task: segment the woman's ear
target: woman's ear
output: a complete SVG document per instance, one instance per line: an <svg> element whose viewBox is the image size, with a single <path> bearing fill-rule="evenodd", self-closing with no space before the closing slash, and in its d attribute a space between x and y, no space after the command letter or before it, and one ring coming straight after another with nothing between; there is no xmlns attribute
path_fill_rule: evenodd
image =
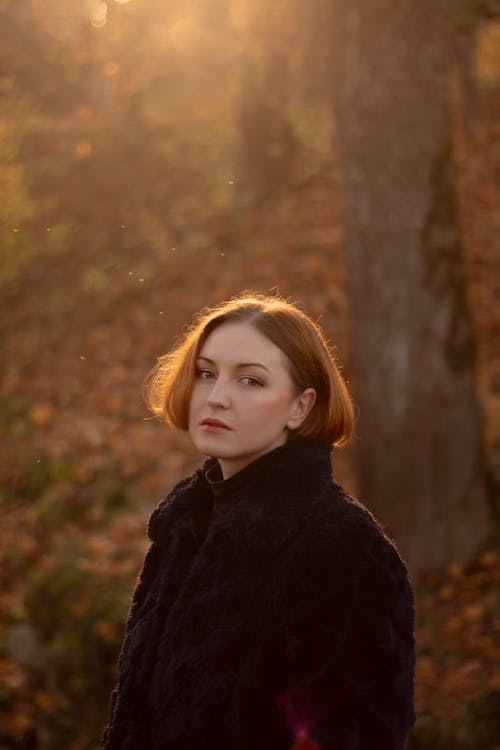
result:
<svg viewBox="0 0 500 750"><path fill-rule="evenodd" d="M292 405L291 416L286 426L290 429L297 429L304 421L316 402L316 390L310 386L304 390L299 396L297 396Z"/></svg>

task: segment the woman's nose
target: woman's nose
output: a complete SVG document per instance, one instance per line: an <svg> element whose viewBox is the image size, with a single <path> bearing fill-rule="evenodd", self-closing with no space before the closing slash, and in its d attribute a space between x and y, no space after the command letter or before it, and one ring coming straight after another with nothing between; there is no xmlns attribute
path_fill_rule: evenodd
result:
<svg viewBox="0 0 500 750"><path fill-rule="evenodd" d="M217 406L228 407L230 402L228 385L219 378L215 381L213 386L208 395L207 402L209 406Z"/></svg>

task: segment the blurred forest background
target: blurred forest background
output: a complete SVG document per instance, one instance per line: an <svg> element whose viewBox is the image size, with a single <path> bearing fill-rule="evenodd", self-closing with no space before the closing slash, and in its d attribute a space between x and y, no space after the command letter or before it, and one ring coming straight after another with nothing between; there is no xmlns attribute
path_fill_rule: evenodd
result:
<svg viewBox="0 0 500 750"><path fill-rule="evenodd" d="M407 750L497 750L500 746L500 570L498 503L500 473L500 5L494 0L452 0L442 3L377 0L170 0L0 0L0 288L1 292L0 499L0 748L14 750L92 750L104 727L129 598L147 546L146 519L175 481L199 465L187 438L151 420L142 400L143 379L197 310L245 289L278 290L320 320L336 347L360 411L357 439L333 458L336 477L380 516L408 559L417 598L417 722Z"/></svg>

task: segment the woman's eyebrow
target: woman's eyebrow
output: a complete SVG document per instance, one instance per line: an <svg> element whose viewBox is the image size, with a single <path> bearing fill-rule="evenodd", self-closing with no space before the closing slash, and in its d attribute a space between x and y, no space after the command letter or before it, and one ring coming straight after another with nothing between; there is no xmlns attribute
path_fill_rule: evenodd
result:
<svg viewBox="0 0 500 750"><path fill-rule="evenodd" d="M267 367L260 363L252 362L246 362L244 363L239 363L234 367L237 369L241 369L249 367L257 367L261 368L270 373L270 371ZM208 363L215 366L216 362L208 357L199 355L197 358L203 360Z"/></svg>

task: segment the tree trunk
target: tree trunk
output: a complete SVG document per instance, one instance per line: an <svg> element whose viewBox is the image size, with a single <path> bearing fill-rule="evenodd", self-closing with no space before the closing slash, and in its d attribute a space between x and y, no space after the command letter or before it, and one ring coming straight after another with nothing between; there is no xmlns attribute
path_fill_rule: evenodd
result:
<svg viewBox="0 0 500 750"><path fill-rule="evenodd" d="M458 228L448 110L449 71L451 54L451 4L427 0L332 0L334 107L336 123L336 146L341 172L346 256L351 292L355 395L359 411L357 439L361 496L385 524L387 533L394 537L412 569L438 566L474 553L489 528L480 422L474 379L474 340L465 292L460 240Z"/></svg>

